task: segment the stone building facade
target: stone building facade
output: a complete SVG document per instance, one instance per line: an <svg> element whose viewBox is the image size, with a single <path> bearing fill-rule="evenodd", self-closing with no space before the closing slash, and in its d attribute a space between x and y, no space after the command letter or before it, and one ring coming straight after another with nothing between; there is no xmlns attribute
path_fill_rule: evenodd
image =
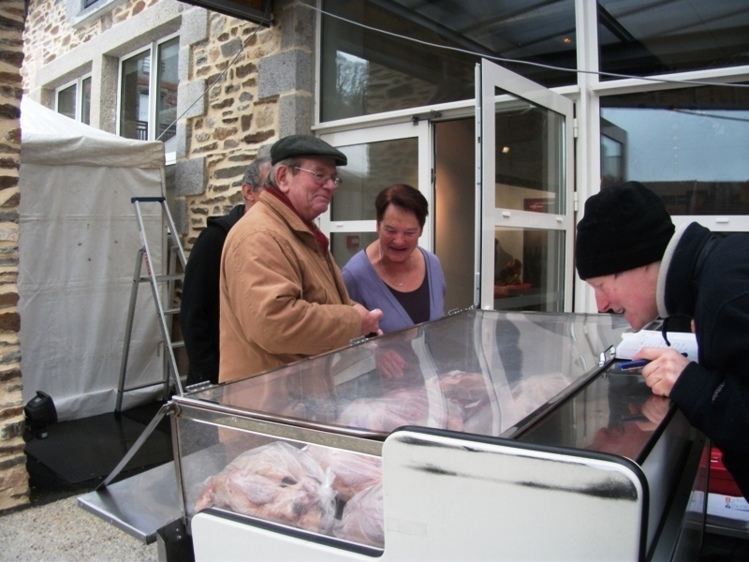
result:
<svg viewBox="0 0 749 562"><path fill-rule="evenodd" d="M18 272L18 211L19 197L18 188L21 136L19 119L22 88L20 69L23 58L22 38L25 11L23 0L4 0L0 5L0 513L25 505L29 502L29 489L24 450L23 434L24 430L19 341L20 320L17 308L18 296L16 283Z"/></svg>
<svg viewBox="0 0 749 562"><path fill-rule="evenodd" d="M314 50L314 12L295 0L274 1L273 25L266 27L172 0L101 0L91 8L83 8L82 0L4 0L0 5L0 482L0 513L29 503L29 490L23 436L24 426L19 338L20 321L17 309L19 167L21 135L19 120L21 93L52 108L56 89L81 76L91 76L90 125L117 134L118 67L122 58L161 37L179 37L179 77L175 152L167 161L167 195L187 252L210 216L223 213L241 200L240 186L245 167L258 155L266 155L272 142L285 135L310 132L313 124Z"/></svg>
<svg viewBox="0 0 749 562"><path fill-rule="evenodd" d="M24 38L24 92L35 100L53 108L55 89L72 79L88 73L92 76L91 125L116 134L118 65L121 58L156 39L176 34L179 38L179 83L173 176L172 210L188 251L209 216L223 213L241 200L240 187L243 170L259 154L263 154L275 140L290 133L309 132L313 123L314 47L314 11L290 0L274 1L273 23L269 28L172 0L103 0L100 12L75 14L69 6L79 0L30 0L27 29Z"/></svg>

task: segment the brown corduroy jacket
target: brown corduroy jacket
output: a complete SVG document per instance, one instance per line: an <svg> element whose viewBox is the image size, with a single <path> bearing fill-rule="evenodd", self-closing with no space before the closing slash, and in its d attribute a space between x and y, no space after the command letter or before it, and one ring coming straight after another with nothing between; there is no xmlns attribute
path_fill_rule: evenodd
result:
<svg viewBox="0 0 749 562"><path fill-rule="evenodd" d="M224 246L221 263L220 302L220 353L219 382L247 377L304 358L345 346L361 332L361 319L348 295L339 270L329 251L323 251L312 232L296 214L281 201L269 193L262 193L260 199L231 230Z"/></svg>

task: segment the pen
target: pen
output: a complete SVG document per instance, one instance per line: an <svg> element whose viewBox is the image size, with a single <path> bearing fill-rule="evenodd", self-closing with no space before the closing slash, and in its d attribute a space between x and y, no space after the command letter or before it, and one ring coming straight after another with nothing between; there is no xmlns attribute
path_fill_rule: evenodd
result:
<svg viewBox="0 0 749 562"><path fill-rule="evenodd" d="M651 361L647 359L638 359L640 360L621 362L618 364L618 368L622 370L634 370L642 367L648 364ZM686 353L681 353L685 358L689 355Z"/></svg>
<svg viewBox="0 0 749 562"><path fill-rule="evenodd" d="M648 364L651 361L647 359L640 359L640 360L621 362L618 365L619 369L624 370L634 370L642 367Z"/></svg>

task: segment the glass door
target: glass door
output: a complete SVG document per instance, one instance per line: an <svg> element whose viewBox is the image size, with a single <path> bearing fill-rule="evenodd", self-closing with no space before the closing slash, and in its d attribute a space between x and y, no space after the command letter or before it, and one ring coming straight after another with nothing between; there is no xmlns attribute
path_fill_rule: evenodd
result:
<svg viewBox="0 0 749 562"><path fill-rule="evenodd" d="M354 254L363 249L377 238L376 225L375 198L382 189L394 183L405 183L419 189L428 200L430 212L418 245L433 252L433 192L430 171L432 167L427 134L429 124L427 120L419 121L325 134L320 137L343 152L348 157L348 166L338 168L338 174L343 181L334 196L328 211L320 216L320 228L330 236L332 253L337 264L342 268Z"/></svg>
<svg viewBox="0 0 749 562"><path fill-rule="evenodd" d="M476 69L480 74L476 122L478 140L476 165L481 184L477 207L477 222L480 226L481 242L477 257L477 300L483 309L528 310L559 312L572 310L574 214L573 203L573 102L486 60Z"/></svg>

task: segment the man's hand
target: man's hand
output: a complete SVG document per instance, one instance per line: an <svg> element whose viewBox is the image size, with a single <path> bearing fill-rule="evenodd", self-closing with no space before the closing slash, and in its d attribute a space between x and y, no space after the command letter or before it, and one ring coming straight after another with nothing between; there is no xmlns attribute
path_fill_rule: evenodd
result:
<svg viewBox="0 0 749 562"><path fill-rule="evenodd" d="M636 354L633 359L647 359L651 362L643 367L641 372L647 384L652 390L654 394L669 397L671 390L683 371L690 361L676 350L669 348L661 348L645 347Z"/></svg>
<svg viewBox="0 0 749 562"><path fill-rule="evenodd" d="M365 336L374 333L378 335L382 335L382 332L379 327L379 322L382 318L383 314L380 309L374 309L371 311L367 310L365 307L358 303L354 303L354 307L360 315L362 320L360 335Z"/></svg>

